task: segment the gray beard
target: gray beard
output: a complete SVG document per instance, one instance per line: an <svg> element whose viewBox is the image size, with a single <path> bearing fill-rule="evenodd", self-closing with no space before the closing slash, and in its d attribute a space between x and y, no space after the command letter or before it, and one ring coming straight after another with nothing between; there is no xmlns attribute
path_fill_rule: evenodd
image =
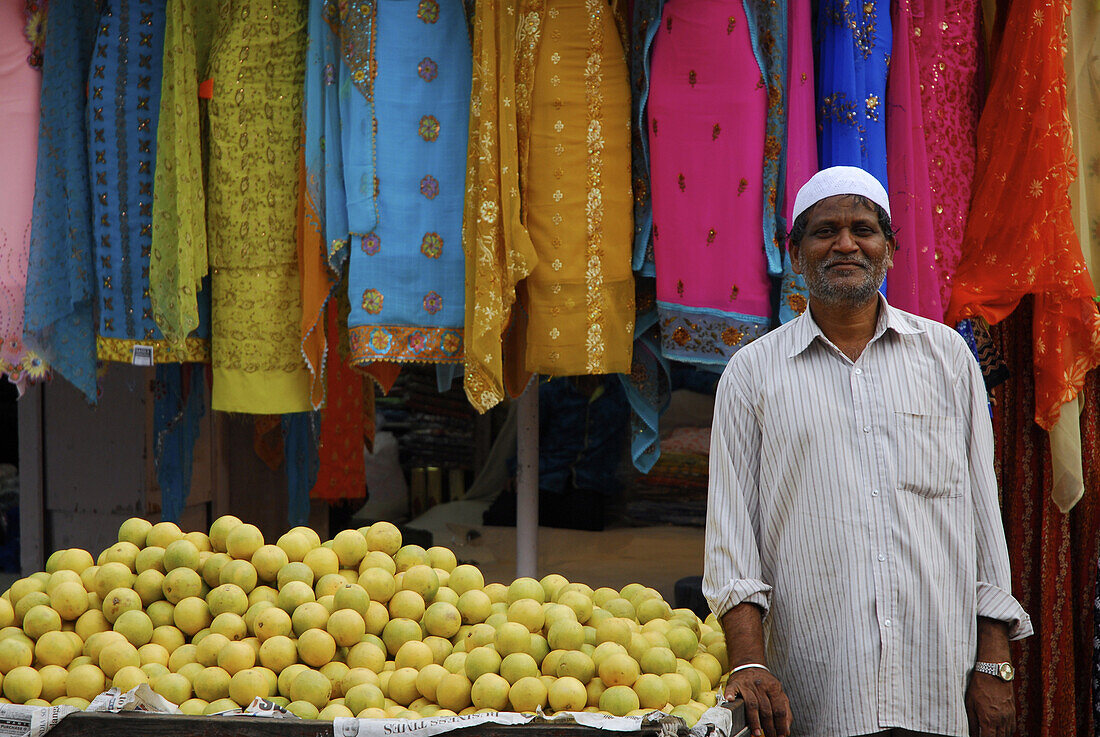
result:
<svg viewBox="0 0 1100 737"><path fill-rule="evenodd" d="M805 275L808 292L819 301L825 304L855 307L864 305L874 297L885 280L887 268L886 257L875 263L866 258L832 258L821 262ZM827 271L830 266L841 261L859 261L866 268L864 281L854 285L841 284L829 279Z"/></svg>

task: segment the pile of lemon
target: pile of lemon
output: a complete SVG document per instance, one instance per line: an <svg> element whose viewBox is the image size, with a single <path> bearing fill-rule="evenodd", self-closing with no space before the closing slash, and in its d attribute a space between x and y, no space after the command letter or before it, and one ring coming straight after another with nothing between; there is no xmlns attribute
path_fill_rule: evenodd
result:
<svg viewBox="0 0 1100 737"><path fill-rule="evenodd" d="M659 709L694 723L715 698L728 664L723 633L712 615L704 622L688 609L672 609L654 589L638 584L596 590L558 575L487 584L477 567L458 563L449 548L403 545L401 532L387 521L340 533L323 544L314 530L298 526L268 545L258 528L229 515L217 519L207 533L182 531L176 524L132 518L120 525L118 542L94 558L82 549L59 550L50 556L45 571L18 580L0 598L0 677L4 703L86 706L96 695L113 686L125 692L144 682L187 714L212 714L250 704L256 696L271 700L303 718L416 718L488 711L600 711L622 717Z"/></svg>

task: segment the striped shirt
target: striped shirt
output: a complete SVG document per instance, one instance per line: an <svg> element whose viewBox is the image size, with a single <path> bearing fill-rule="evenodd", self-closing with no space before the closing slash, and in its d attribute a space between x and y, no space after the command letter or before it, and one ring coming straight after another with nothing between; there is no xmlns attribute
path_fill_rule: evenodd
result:
<svg viewBox="0 0 1100 737"><path fill-rule="evenodd" d="M963 696L975 660L977 616L1008 622L1012 640L1032 634L1031 620L1010 592L1010 570L993 467L993 437L981 372L960 335L944 325L894 309L882 299L875 335L854 363L826 338L808 312L740 350L729 363L718 387L712 433L704 590L712 610L720 615L744 601L764 608L768 666L784 685L793 713L793 734L820 737L866 734L892 728L961 736L969 734Z"/></svg>

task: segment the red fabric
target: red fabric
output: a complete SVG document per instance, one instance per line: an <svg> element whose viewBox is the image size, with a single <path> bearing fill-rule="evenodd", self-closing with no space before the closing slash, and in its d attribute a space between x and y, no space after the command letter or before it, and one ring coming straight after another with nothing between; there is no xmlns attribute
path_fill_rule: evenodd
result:
<svg viewBox="0 0 1100 737"><path fill-rule="evenodd" d="M1049 435L1031 418L1034 395L1031 330L1033 322L1032 300L1028 297L1013 315L991 331L1011 370L1011 378L995 391L996 470L1001 490L1003 516L1012 569L1013 592L1031 617L1037 634L1013 644L1013 661L1016 666L1017 735L1032 737L1094 737L1091 682L1093 651L1093 605L1100 519L1100 402L1100 371L1089 372L1081 396L1082 408L1081 427L1086 494L1068 515L1061 513L1051 499L1052 477Z"/></svg>
<svg viewBox="0 0 1100 737"><path fill-rule="evenodd" d="M1086 269L1072 219L1068 188L1076 173L1066 101L1066 79L1063 61L1068 0L1015 0L1009 9L987 100L979 125L975 188L947 320L950 325L965 317L980 315L992 325L1008 317L1026 294L1034 294L1033 359L1035 378L1034 419L1047 430L1057 421L1062 405L1077 395L1088 371L1100 364L1100 315L1093 300L1095 291Z"/></svg>
<svg viewBox="0 0 1100 737"><path fill-rule="evenodd" d="M365 393L363 376L350 367L339 349L339 310L335 300L330 300L325 309L328 341L326 363L326 403L322 410L319 449L319 467L316 482L310 493L311 497L331 501L364 497L366 493L364 446L366 428L365 417L369 409L371 440L373 440L373 389L368 386ZM369 408L365 402L365 397L369 399Z"/></svg>

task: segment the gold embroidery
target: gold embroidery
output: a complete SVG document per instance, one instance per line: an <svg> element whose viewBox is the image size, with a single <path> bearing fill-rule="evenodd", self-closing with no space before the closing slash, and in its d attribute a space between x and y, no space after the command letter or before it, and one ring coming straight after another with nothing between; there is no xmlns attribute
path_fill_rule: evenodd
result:
<svg viewBox="0 0 1100 737"><path fill-rule="evenodd" d="M586 369L588 373L597 373L602 370L604 355L601 298L603 279L601 258L603 225L602 176L604 140L602 130L602 102L603 0L586 0L588 15L589 51L585 69L585 86L588 109L588 191L586 207L587 227L586 269L585 274L588 329L586 339Z"/></svg>

